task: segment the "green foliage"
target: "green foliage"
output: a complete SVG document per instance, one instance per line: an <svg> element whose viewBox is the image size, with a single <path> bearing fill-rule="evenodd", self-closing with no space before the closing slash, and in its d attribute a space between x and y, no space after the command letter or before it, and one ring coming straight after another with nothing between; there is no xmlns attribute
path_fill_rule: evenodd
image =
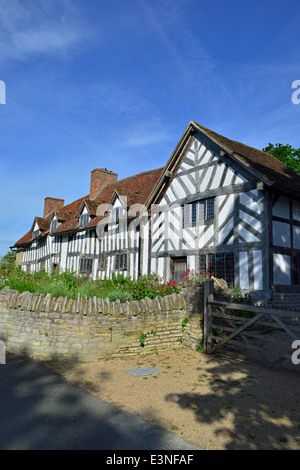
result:
<svg viewBox="0 0 300 470"><path fill-rule="evenodd" d="M267 147L263 148L262 150L271 154L274 156L297 173L300 174L300 149L295 149L289 144L284 145L279 143L275 144L269 143Z"/></svg>
<svg viewBox="0 0 300 470"><path fill-rule="evenodd" d="M240 286L236 286L231 289L231 295L230 302L241 305L253 305L252 294L251 292L242 293ZM212 330L214 336L227 336L228 332L220 328L220 327L228 325L227 321L222 318L214 318L213 325L216 326ZM244 310L236 310L230 309L230 315L248 318L252 318L255 314Z"/></svg>
<svg viewBox="0 0 300 470"><path fill-rule="evenodd" d="M146 338L148 334L149 333L143 333L141 334L139 339L142 347L144 347L144 345Z"/></svg>
<svg viewBox="0 0 300 470"><path fill-rule="evenodd" d="M249 305L253 305L252 294L251 292L247 292L244 294L242 294L240 286L236 286L231 289L231 301L232 303ZM253 317L253 313L241 310L231 310L231 314L244 317L251 318Z"/></svg>
<svg viewBox="0 0 300 470"><path fill-rule="evenodd" d="M145 341L147 337L149 334L153 335L154 336L156 335L156 331L155 329L151 329L150 333L148 331L146 332L142 332L139 339L140 341L141 346L144 347L145 345Z"/></svg>
<svg viewBox="0 0 300 470"><path fill-rule="evenodd" d="M206 270L199 270L198 272L193 269L188 269L185 273L181 275L180 281L183 282L191 283L196 282L202 282L211 278L214 274L212 271L212 273Z"/></svg>
<svg viewBox="0 0 300 470"><path fill-rule="evenodd" d="M3 264L9 265L11 266L15 264L16 258L16 252L14 251L9 251L7 254L2 257L1 256L0 263L1 265L5 265Z"/></svg>
<svg viewBox="0 0 300 470"><path fill-rule="evenodd" d="M132 296L132 300L140 300L146 297L153 299L156 297L160 297L164 296L169 295L175 292L180 292L180 289L177 283L174 281L163 282L162 278L156 274L152 273L154 274L140 276L136 281L133 281L128 278L124 281L123 279L119 285L118 283L119 288L124 291L129 292Z"/></svg>
<svg viewBox="0 0 300 470"><path fill-rule="evenodd" d="M182 331L186 330L185 329L186 324L189 322L189 318L188 317L184 317L183 321L182 322Z"/></svg>
<svg viewBox="0 0 300 470"><path fill-rule="evenodd" d="M0 290L7 285L12 289L22 292L26 291L39 294L50 294L56 297L65 297L76 299L80 296L90 298L94 297L104 298L108 297L110 301L114 301L118 299L122 302L134 300L140 300L146 297L153 299L158 296L170 295L174 292L180 292L178 284L172 281L167 282L163 282L162 278L154 274L147 276L141 276L138 280L134 281L122 274L113 274L111 279L99 280L95 281L88 277L83 277L76 275L73 271L58 272L54 272L50 274L43 270L32 273L27 273L23 271L21 267L14 264L0 263Z"/></svg>
<svg viewBox="0 0 300 470"><path fill-rule="evenodd" d="M123 302L130 301L132 300L132 296L130 293L122 291L119 291L115 290L117 291L112 291L108 294L108 298L110 301L111 302L118 300L123 303Z"/></svg>
<svg viewBox="0 0 300 470"><path fill-rule="evenodd" d="M236 286L231 289L231 302L241 304L253 305L252 297L252 293L251 292L247 292L244 294L242 294L240 286Z"/></svg>
<svg viewBox="0 0 300 470"><path fill-rule="evenodd" d="M15 270L16 266L15 262L16 258L16 253L11 251L4 256L0 258L0 290L6 286L7 285L9 285L9 278L12 272Z"/></svg>

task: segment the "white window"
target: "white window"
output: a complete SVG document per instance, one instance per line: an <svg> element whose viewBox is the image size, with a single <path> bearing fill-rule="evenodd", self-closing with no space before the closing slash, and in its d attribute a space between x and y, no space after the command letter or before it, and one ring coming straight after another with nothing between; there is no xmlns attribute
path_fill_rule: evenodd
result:
<svg viewBox="0 0 300 470"><path fill-rule="evenodd" d="M55 219L53 221L52 219L50 231L52 232L56 230L58 227L58 221L59 220Z"/></svg>
<svg viewBox="0 0 300 470"><path fill-rule="evenodd" d="M82 229L89 221L89 214L87 213L80 215L80 220L79 224Z"/></svg>
<svg viewBox="0 0 300 470"><path fill-rule="evenodd" d="M124 212L123 207L118 207L113 210L112 217L113 221L117 222L119 218L120 218Z"/></svg>
<svg viewBox="0 0 300 470"><path fill-rule="evenodd" d="M40 233L40 230L38 229L32 232L32 239L34 239L38 237L39 237Z"/></svg>

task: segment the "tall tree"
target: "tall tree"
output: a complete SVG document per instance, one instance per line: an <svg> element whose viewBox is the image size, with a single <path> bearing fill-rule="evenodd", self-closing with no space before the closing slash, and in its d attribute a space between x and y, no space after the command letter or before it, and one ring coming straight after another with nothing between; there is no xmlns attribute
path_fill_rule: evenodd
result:
<svg viewBox="0 0 300 470"><path fill-rule="evenodd" d="M270 143L268 146L262 149L265 152L267 152L273 155L289 167L299 174L300 174L300 148L298 149L293 148L290 144L285 145L278 143L274 145Z"/></svg>

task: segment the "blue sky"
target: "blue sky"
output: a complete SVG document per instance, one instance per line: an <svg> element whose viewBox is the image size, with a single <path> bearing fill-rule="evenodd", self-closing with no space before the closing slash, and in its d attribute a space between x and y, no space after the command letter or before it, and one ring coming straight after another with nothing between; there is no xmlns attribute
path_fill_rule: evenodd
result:
<svg viewBox="0 0 300 470"><path fill-rule="evenodd" d="M135 0L110 2L97 0L0 0L0 79L6 84L6 104L0 105L0 169L1 175L0 254L5 254L11 245L30 229L34 216L42 216L45 196L64 198L67 204L89 193L90 171L97 167L104 167L118 173L120 179L142 171L164 166L189 122L193 120L230 138L261 149L269 143L289 143L295 147L300 148L300 106L292 103L292 82L300 79L300 63L299 30L300 0Z"/></svg>

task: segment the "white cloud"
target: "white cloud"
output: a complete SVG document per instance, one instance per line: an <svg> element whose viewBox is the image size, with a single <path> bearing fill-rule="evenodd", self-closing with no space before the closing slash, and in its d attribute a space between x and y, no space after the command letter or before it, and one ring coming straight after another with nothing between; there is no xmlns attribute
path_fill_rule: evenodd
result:
<svg viewBox="0 0 300 470"><path fill-rule="evenodd" d="M172 141L172 137L170 135L166 130L164 126L159 129L152 129L142 128L138 129L135 127L126 132L125 135L121 141L121 145L127 147L138 147L149 146L155 144Z"/></svg>
<svg viewBox="0 0 300 470"><path fill-rule="evenodd" d="M52 0L51 2L38 0L27 0L26 3L19 0L2 0L0 6L0 54L1 60L13 59L24 60L31 56L42 54L54 54L65 52L72 46L74 46L84 39L87 34L84 29L80 18L72 3L67 0Z"/></svg>

